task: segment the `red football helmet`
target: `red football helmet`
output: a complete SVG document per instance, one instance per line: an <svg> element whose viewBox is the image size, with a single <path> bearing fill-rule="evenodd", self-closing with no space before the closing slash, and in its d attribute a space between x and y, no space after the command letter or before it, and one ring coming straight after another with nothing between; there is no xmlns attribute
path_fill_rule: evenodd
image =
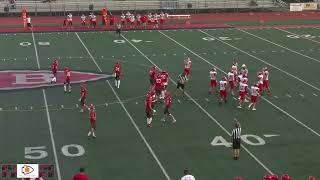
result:
<svg viewBox="0 0 320 180"><path fill-rule="evenodd" d="M264 178L264 180L272 180L272 176L270 175L265 175Z"/></svg>
<svg viewBox="0 0 320 180"><path fill-rule="evenodd" d="M315 180L317 179L313 176L309 176L308 180Z"/></svg>
<svg viewBox="0 0 320 180"><path fill-rule="evenodd" d="M64 70L65 71L70 71L69 67L65 67Z"/></svg>
<svg viewBox="0 0 320 180"><path fill-rule="evenodd" d="M237 180L242 180L242 177L241 176L237 176L236 179Z"/></svg>
<svg viewBox="0 0 320 180"><path fill-rule="evenodd" d="M171 95L170 91L167 90L165 94L166 97L172 96Z"/></svg>
<svg viewBox="0 0 320 180"><path fill-rule="evenodd" d="M247 84L248 82L247 78L243 78L242 83Z"/></svg>
<svg viewBox="0 0 320 180"><path fill-rule="evenodd" d="M90 111L91 111L95 110L95 106L92 104L90 104Z"/></svg>
<svg viewBox="0 0 320 180"><path fill-rule="evenodd" d="M222 80L226 81L228 79L224 76L223 75Z"/></svg>
<svg viewBox="0 0 320 180"><path fill-rule="evenodd" d="M279 180L279 177L275 174L272 175L272 180Z"/></svg>
<svg viewBox="0 0 320 180"><path fill-rule="evenodd" d="M291 179L289 175L287 174L285 174L282 176L282 180L290 180Z"/></svg>

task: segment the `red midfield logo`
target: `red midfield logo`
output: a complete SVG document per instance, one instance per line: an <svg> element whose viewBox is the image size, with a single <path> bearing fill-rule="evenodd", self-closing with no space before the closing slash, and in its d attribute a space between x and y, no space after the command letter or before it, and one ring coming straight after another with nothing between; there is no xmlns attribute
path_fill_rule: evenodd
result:
<svg viewBox="0 0 320 180"><path fill-rule="evenodd" d="M51 85L51 81L53 76L51 71L43 70L35 70L37 71L29 70L9 70L5 71L0 71L0 90L26 89L32 88L47 87L61 85L63 85L65 78L64 71L57 71L57 82L52 84ZM112 75L101 74L81 72L75 71L71 71L71 83L75 84L76 83L80 83L90 81L94 81L102 79L106 79L112 77Z"/></svg>

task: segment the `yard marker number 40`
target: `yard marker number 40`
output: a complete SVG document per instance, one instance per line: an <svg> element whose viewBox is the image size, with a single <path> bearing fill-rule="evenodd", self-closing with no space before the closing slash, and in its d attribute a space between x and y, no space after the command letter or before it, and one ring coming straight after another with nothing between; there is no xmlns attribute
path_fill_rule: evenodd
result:
<svg viewBox="0 0 320 180"><path fill-rule="evenodd" d="M25 156L23 156L27 159L43 159L47 157L48 156L48 152L46 150L46 146L39 146L37 147L25 147ZM64 145L61 149L63 155L67 157L78 157L84 155L85 151L83 147L80 145L75 144L71 144L69 145ZM74 151L70 152L70 149L74 149Z"/></svg>
<svg viewBox="0 0 320 180"><path fill-rule="evenodd" d="M265 140L260 137L256 135L251 134L241 135L241 140L245 143L249 145L255 146L259 146L264 145L266 144ZM212 140L211 145L214 146L220 146L231 147L232 144L225 139L221 136L217 136ZM254 142L253 140L254 138Z"/></svg>

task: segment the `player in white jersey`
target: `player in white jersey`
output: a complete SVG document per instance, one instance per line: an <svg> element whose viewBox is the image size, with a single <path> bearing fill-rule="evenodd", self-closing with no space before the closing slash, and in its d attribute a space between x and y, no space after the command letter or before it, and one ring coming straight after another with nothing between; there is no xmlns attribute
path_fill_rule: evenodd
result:
<svg viewBox="0 0 320 180"><path fill-rule="evenodd" d="M227 102L227 93L226 89L227 85L227 79L224 75L219 83L220 87L220 100L219 104L223 103L222 102L223 100L226 104Z"/></svg>
<svg viewBox="0 0 320 180"><path fill-rule="evenodd" d="M216 76L217 78L217 72L215 68L212 68L212 69L209 74L210 74L210 82L209 93L211 96L213 88L215 88L216 93L217 91L217 81Z"/></svg>
<svg viewBox="0 0 320 180"><path fill-rule="evenodd" d="M72 17L73 17L71 13L70 12L67 16L67 24L68 26L72 26L73 25L72 21Z"/></svg>
<svg viewBox="0 0 320 180"><path fill-rule="evenodd" d="M248 76L248 70L245 64L243 64L240 70L240 74L243 76Z"/></svg>
<svg viewBox="0 0 320 180"><path fill-rule="evenodd" d="M189 173L189 172L186 168L184 171L184 176L180 179L183 180L195 180L195 177Z"/></svg>
<svg viewBox="0 0 320 180"><path fill-rule="evenodd" d="M185 68L184 66L184 72L188 79L190 74L191 68L191 66L192 62L190 57L186 57L188 58L184 60L184 64Z"/></svg>
<svg viewBox="0 0 320 180"><path fill-rule="evenodd" d="M121 18L121 23L123 27L125 24L125 19L126 17L124 13L122 13Z"/></svg>
<svg viewBox="0 0 320 180"><path fill-rule="evenodd" d="M134 28L135 20L135 16L132 14L130 17L131 28Z"/></svg>
<svg viewBox="0 0 320 180"><path fill-rule="evenodd" d="M267 89L269 97L271 94L271 93L269 85L269 72L267 67L264 67L263 70L263 87Z"/></svg>
<svg viewBox="0 0 320 180"><path fill-rule="evenodd" d="M239 87L239 105L236 107L241 108L243 107L241 106L243 102L245 99L248 89L248 87L247 80L242 80L244 81L240 82Z"/></svg>
<svg viewBox="0 0 320 180"><path fill-rule="evenodd" d="M230 69L230 70L227 75L230 89L232 95L234 95L234 90L235 80L235 76L233 70L234 69Z"/></svg>
<svg viewBox="0 0 320 180"><path fill-rule="evenodd" d="M152 23L152 14L150 12L147 17L148 26L149 25Z"/></svg>
<svg viewBox="0 0 320 180"><path fill-rule="evenodd" d="M250 91L251 97L251 101L248 107L250 109L252 105L252 110L255 111L256 109L256 104L257 98L259 94L259 91L258 84L254 84L256 85L252 85Z"/></svg>
<svg viewBox="0 0 320 180"><path fill-rule="evenodd" d="M154 19L154 28L158 28L159 26L158 25L158 21L159 17L157 13L155 13L153 17Z"/></svg>
<svg viewBox="0 0 320 180"><path fill-rule="evenodd" d="M81 22L81 26L86 26L86 17L83 13L81 17L80 16Z"/></svg>
<svg viewBox="0 0 320 180"><path fill-rule="evenodd" d="M262 95L263 93L263 74L260 70L257 74L258 82L259 93Z"/></svg>

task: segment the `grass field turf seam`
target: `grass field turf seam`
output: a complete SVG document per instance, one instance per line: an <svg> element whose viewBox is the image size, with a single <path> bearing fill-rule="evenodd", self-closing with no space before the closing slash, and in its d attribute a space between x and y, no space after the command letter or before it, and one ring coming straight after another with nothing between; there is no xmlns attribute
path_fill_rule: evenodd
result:
<svg viewBox="0 0 320 180"><path fill-rule="evenodd" d="M320 92L320 88L317 87L296 76L282 69L277 67L270 63L269 63L262 59L247 52L233 45L223 41L217 38L212 35L201 30L198 30L201 32L211 37L216 39L216 40L233 48L259 61L265 63L263 64L269 65L269 66L282 72L289 76L290 76L303 83L311 87Z"/></svg>
<svg viewBox="0 0 320 180"><path fill-rule="evenodd" d="M320 137L320 134L302 122L298 120L298 119L291 115L287 112L281 108L274 104L265 98L263 97L261 98L264 100L274 107L279 110L283 113L288 116L301 125L316 135ZM160 31L159 31L161 34L169 39L187 50L207 63L212 66L216 68L220 71L225 74L228 74L220 68L210 62L196 53L191 50L175 40L167 35ZM217 38L201 30L199 31L201 32L216 39L221 42L225 43ZM235 46L230 45L233 47ZM229 45L228 42L227 44Z"/></svg>
<svg viewBox="0 0 320 180"><path fill-rule="evenodd" d="M119 96L110 83L109 80L106 80L107 83L116 97L124 111L125 111L131 122L141 138L145 144L147 148L157 163L167 180L171 180L171 179L157 156L148 142L145 137L140 130L135 121L130 114L122 101ZM76 31L75 33L78 39L81 43L87 52L91 59L94 63L100 72L102 72L102 70L87 47L84 43Z"/></svg>
<svg viewBox="0 0 320 180"><path fill-rule="evenodd" d="M199 108L213 121L228 135L231 136L231 134L227 131L225 127L221 125L221 123L217 120L208 112L195 100L193 99L191 95L189 95L186 91L185 94L189 99L191 99L194 104ZM265 165L253 154L242 144L242 148L259 164L270 174L273 174L273 172ZM161 68L156 64L141 51L133 44L123 35L121 35L122 37L123 38L134 48L142 55L152 64L158 68L161 72ZM175 81L170 77L171 82L175 85L177 85Z"/></svg>

